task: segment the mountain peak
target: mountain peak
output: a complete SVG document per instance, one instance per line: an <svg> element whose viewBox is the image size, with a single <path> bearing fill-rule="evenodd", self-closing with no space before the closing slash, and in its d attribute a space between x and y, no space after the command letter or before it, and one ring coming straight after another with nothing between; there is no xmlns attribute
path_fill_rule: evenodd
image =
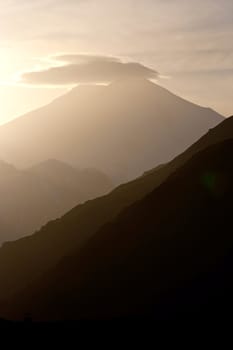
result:
<svg viewBox="0 0 233 350"><path fill-rule="evenodd" d="M224 119L219 114L189 102L151 81L144 78L126 78L116 80L108 85L80 85L46 106L24 116L0 128L0 150L11 163L24 167L50 157L63 160L68 164L78 165L82 168L90 166L99 169L115 178L119 182L139 176L146 170L168 161L188 147L211 128Z"/></svg>
<svg viewBox="0 0 233 350"><path fill-rule="evenodd" d="M133 77L125 77L123 78L122 78L115 80L108 85L109 87L112 86L121 87L121 88L125 86L137 86L145 88L146 87L152 88L158 86L158 85L153 82L152 81L145 78Z"/></svg>

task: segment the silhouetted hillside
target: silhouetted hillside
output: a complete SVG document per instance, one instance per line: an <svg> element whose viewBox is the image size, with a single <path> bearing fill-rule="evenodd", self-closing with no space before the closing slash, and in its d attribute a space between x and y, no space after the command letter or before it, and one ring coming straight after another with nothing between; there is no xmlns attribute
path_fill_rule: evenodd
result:
<svg viewBox="0 0 233 350"><path fill-rule="evenodd" d="M157 171L150 171L145 175L131 182L120 186L108 195L88 202L75 208L61 219L50 222L34 235L19 240L15 242L5 244L0 250L0 281L1 285L0 294L0 299L3 299L21 290L34 279L38 277L47 270L54 267L58 263L63 256L70 255L74 251L80 247L102 227L103 225L112 220L126 207L141 199L162 183L182 162L192 156L194 152L194 147L198 150L208 144L215 143L219 138L218 134L220 129L221 139L224 139L224 128L226 137L233 138L233 134L229 133L233 124L233 118L229 118L211 132L211 137L207 136L209 140L207 144L204 137L195 145L173 161L167 165L158 168Z"/></svg>
<svg viewBox="0 0 233 350"><path fill-rule="evenodd" d="M3 299L25 288L32 280L37 278L47 270L54 267L64 256L71 255L73 251L79 248L105 224L113 220L123 209L144 197L162 183L178 166L182 164L181 160L185 160L193 156L194 148L198 150L204 145L214 143L219 139L218 134L220 130L223 139L225 129L226 138L230 138L229 128L233 123L233 118L229 118L211 132L212 136L207 143L204 138L200 140L200 143L189 149L181 156L177 158L172 162L157 169L157 171L151 171L146 175L119 187L109 194L105 196L78 206L64 216L60 219L50 222L38 232L29 237L21 239L15 242L5 244L0 250L0 299ZM233 132L231 135L233 139Z"/></svg>
<svg viewBox="0 0 233 350"><path fill-rule="evenodd" d="M112 83L108 86L80 86L54 101L49 105L27 114L7 124L0 127L0 154L3 159L20 166L29 166L33 163L42 162L47 159L56 158L83 168L94 167L114 176L119 182L134 178L157 164L166 162L183 151L211 128L223 120L222 116L210 109L201 107L187 101L171 93L165 89L149 81L141 79L124 79Z"/></svg>
<svg viewBox="0 0 233 350"><path fill-rule="evenodd" d="M106 225L79 251L71 257L65 258L42 278L11 301L10 306L20 314L25 310L32 312L33 317L59 319L99 318L147 314L163 318L175 316L176 314L202 312L205 316L214 317L218 314L227 315L232 312L232 296L233 238L231 230L232 223L233 167L232 159L233 139L212 146L197 154L160 186L142 200L137 202L121 213L113 222Z"/></svg>

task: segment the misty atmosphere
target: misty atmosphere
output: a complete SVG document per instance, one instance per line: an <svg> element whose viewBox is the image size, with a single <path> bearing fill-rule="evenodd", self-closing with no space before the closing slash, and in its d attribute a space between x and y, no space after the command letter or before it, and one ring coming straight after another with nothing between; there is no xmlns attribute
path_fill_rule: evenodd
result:
<svg viewBox="0 0 233 350"><path fill-rule="evenodd" d="M233 77L233 2L229 0L168 1L111 0L55 1L0 0L1 35L0 40L0 314L0 326L82 326L88 322L131 325L134 321L150 323L168 320L198 322L228 320L233 313L233 232L231 227L233 204L233 101L232 97Z"/></svg>

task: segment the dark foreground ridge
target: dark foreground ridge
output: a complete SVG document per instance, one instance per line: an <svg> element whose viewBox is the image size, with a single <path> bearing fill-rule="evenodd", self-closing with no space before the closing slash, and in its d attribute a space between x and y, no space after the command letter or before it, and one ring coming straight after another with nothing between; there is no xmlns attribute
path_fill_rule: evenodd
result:
<svg viewBox="0 0 233 350"><path fill-rule="evenodd" d="M63 260L54 268L37 281L9 301L9 310L21 316L27 309L36 319L47 320L89 320L144 319L155 320L200 318L209 319L222 317L229 318L233 309L232 297L233 239L231 225L232 225L233 165L231 158L233 150L233 139L212 146L197 154L159 187L148 195L125 210L112 222L100 229L86 245L71 256Z"/></svg>
<svg viewBox="0 0 233 350"><path fill-rule="evenodd" d="M222 123L180 156L170 163L152 171L135 181L120 187L107 196L87 203L74 209L60 220L49 224L45 229L30 237L4 246L0 251L0 276L3 280L1 293L5 293L1 306L2 317L22 319L26 311L33 315L33 320L86 320L90 319L121 320L149 320L201 318L206 319L228 318L233 310L231 298L232 288L231 270L232 266L232 191L233 166L232 162L233 140L233 119L231 118ZM7 288L14 292L11 297L7 292ZM7 263L6 259L12 259L11 264ZM50 256L56 251L56 258ZM12 270L8 273L9 265ZM40 262L44 264L41 269Z"/></svg>

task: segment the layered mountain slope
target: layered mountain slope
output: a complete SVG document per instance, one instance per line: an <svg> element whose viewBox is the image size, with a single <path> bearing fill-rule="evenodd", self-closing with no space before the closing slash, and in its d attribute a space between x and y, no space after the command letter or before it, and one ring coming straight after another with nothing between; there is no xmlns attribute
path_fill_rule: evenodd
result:
<svg viewBox="0 0 233 350"><path fill-rule="evenodd" d="M5 125L0 127L0 157L18 166L26 166L52 158L60 159L83 168L94 167L114 176L119 182L139 176L142 172L162 162L166 162L181 152L218 123L224 118L210 109L201 107L187 101L171 93L165 89L149 81L141 79L125 79L114 82L108 86L80 86L46 106L23 116Z"/></svg>
<svg viewBox="0 0 233 350"><path fill-rule="evenodd" d="M5 244L0 250L0 281L1 285L0 294L0 299L3 299L21 290L34 279L38 277L47 270L55 266L63 256L72 254L74 250L79 248L105 224L115 218L123 209L144 197L158 186L176 169L184 163L181 162L191 158L196 151L219 140L221 135L221 140L223 140L225 135L226 139L233 138L233 132L229 132L233 124L233 118L229 118L220 125L211 131L211 138L207 133L208 142L206 142L204 136L198 143L167 165L162 166L131 182L120 186L109 194L105 196L78 206L64 216L60 219L49 223L37 233L29 237L10 243Z"/></svg>
<svg viewBox="0 0 233 350"><path fill-rule="evenodd" d="M68 165L58 161L50 160L26 170L18 170L9 165L1 164L0 169L0 194L1 198L0 209L0 243L11 240L30 234L39 229L49 221L63 215L77 204L104 194L114 187L109 179L103 174L97 171L88 171L89 177L85 177L87 170L77 170Z"/></svg>
<svg viewBox="0 0 233 350"><path fill-rule="evenodd" d="M93 168L79 169L73 167L63 162L59 161L55 159L51 159L35 165L27 170L29 172L49 181L58 186L62 186L72 190L77 189L79 193L83 193L83 199L87 200L95 198L108 192L113 188L113 181L105 174L100 171Z"/></svg>
<svg viewBox="0 0 233 350"><path fill-rule="evenodd" d="M56 319L109 318L137 315L148 315L158 317L174 316L174 313L198 311L215 315L219 312L227 315L232 308L231 294L233 290L233 278L230 272L233 266L233 240L232 231L233 161L232 163L233 139L212 146L197 154L160 186L142 200L134 204L124 211L112 222L103 227L84 247L71 257L62 260L57 266L15 298L11 299L10 307L20 315L26 310L31 312L34 317L44 319Z"/></svg>

